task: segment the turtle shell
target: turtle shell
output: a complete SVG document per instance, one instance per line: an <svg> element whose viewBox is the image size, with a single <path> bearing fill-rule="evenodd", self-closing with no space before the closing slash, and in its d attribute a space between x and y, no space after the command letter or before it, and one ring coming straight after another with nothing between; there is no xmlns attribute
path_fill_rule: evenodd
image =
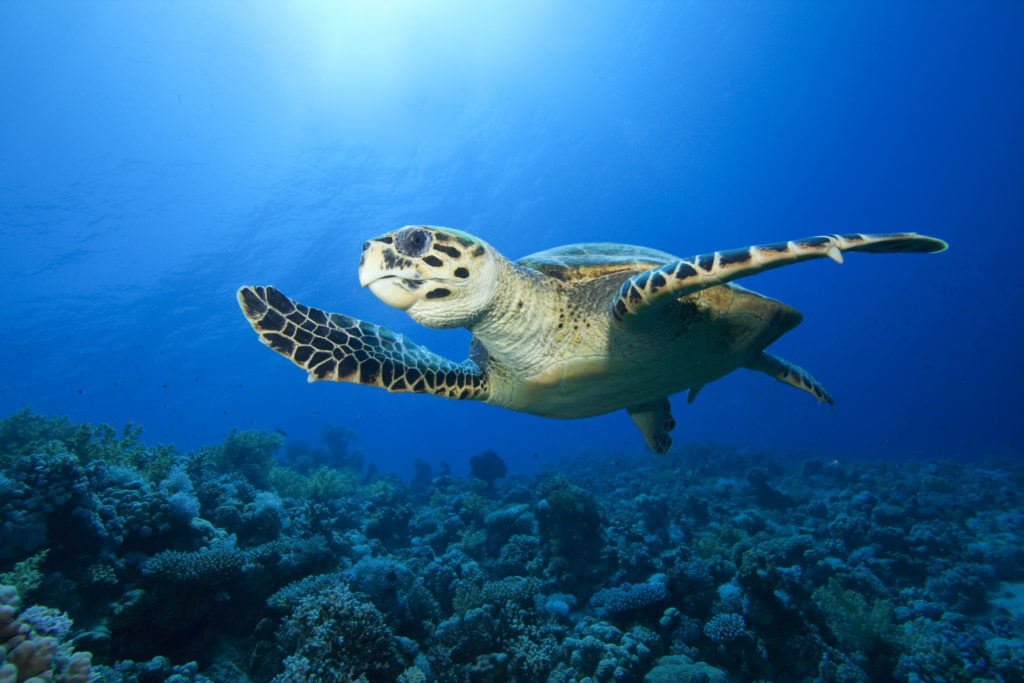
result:
<svg viewBox="0 0 1024 683"><path fill-rule="evenodd" d="M520 258L516 263L567 283L589 280L620 272L640 272L678 260L674 255L654 249L632 245L603 242L570 244L549 249Z"/></svg>

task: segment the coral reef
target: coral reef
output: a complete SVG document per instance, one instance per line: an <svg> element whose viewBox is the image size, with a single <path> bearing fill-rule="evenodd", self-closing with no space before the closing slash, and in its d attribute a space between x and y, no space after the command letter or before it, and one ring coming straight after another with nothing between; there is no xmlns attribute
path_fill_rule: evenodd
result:
<svg viewBox="0 0 1024 683"><path fill-rule="evenodd" d="M322 588L305 596L293 608L278 630L276 643L286 655L283 661L283 671L273 678L274 683L297 683L303 681L337 681L345 683L364 679L372 683L395 680L406 668L400 646L382 614L369 602L359 599L343 582Z"/></svg>
<svg viewBox="0 0 1024 683"><path fill-rule="evenodd" d="M0 422L0 577L18 588L0 588L0 681L203 681L528 682L575 683L752 680L791 681L1018 681L1024 676L1024 468L1020 463L797 461L734 447L694 443L662 456L638 454L628 471L616 464L621 456L589 453L563 458L533 479L515 473L492 451L473 458L466 478L419 461L411 483L376 473L345 428L325 428L323 449L288 442L275 433L233 431L222 443L187 453L143 445L136 427L117 432L22 411ZM26 596L47 606L21 607Z"/></svg>
<svg viewBox="0 0 1024 683"><path fill-rule="evenodd" d="M36 605L20 611L20 596L13 586L0 585L0 682L11 683L54 681L58 683L90 683L92 653L75 651L67 639L72 623L66 614L53 609Z"/></svg>
<svg viewBox="0 0 1024 683"><path fill-rule="evenodd" d="M508 474L507 466L497 453L491 450L487 450L482 453L471 457L470 460L471 475L487 483L488 488L493 489L495 482Z"/></svg>

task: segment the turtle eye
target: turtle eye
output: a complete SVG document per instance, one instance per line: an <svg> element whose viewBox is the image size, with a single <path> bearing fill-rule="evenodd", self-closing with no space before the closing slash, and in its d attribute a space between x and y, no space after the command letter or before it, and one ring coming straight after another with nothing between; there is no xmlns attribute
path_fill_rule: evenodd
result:
<svg viewBox="0 0 1024 683"><path fill-rule="evenodd" d="M423 254L431 244L432 238L429 232L420 228L406 228L396 232L394 241L396 250L404 256L417 257Z"/></svg>

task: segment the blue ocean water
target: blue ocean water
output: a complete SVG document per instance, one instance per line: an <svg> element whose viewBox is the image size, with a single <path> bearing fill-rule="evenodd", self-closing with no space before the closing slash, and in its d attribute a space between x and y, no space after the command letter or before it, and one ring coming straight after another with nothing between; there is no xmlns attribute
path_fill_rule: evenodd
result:
<svg viewBox="0 0 1024 683"><path fill-rule="evenodd" d="M572 242L605 241L644 245L683 256L819 234L914 231L947 240L949 251L928 255L849 254L841 267L826 258L761 274L739 283L798 308L805 321L770 349L813 373L837 400L831 408L757 373L740 370L706 387L692 405L673 396L678 448L709 442L802 458L975 462L995 455L1019 460L1024 292L1016 251L1024 221L1024 6L1019 3L763 2L138 2L8 2L0 3L0 296L5 305L0 351L0 418L23 409L80 422L140 425L145 443L173 444L181 453L219 442L234 429L266 430L317 445L327 424L349 428L366 460L408 481L417 458L467 474L470 457L493 449L513 473L530 474L581 453L598 467L655 461L624 411L577 421L551 420L480 405L333 383L307 383L302 372L261 345L239 310L234 294L241 285L274 285L298 301L386 326L456 361L465 358L471 337L466 330L427 330L360 287L356 275L363 241L407 224L443 225L477 234L510 258Z"/></svg>
<svg viewBox="0 0 1024 683"><path fill-rule="evenodd" d="M1009 241L1022 225L1022 120L1020 8L1013 3L890 6L886 3L644 3L474 5L470 3L370 4L10 3L0 8L3 161L0 201L6 315L0 412L25 406L82 420L141 424L147 437L187 447L217 439L234 426L274 428L314 440L323 422L357 425L361 446L381 466L410 474L410 453L456 459L498 444L510 459L544 450L641 447L633 427L622 413L571 423L348 386L306 384L301 372L261 348L239 314L232 292L242 284L273 284L302 302L387 325L456 360L466 356L468 333L425 330L358 287L359 245L368 238L413 222L446 225L478 234L511 258L572 241L612 241L647 245L682 256L821 233L915 231L942 237L953 247L940 256L852 256L843 267L820 261L761 275L742 283L801 309L806 321L772 348L815 374L838 399L833 410L743 370L709 387L693 406L677 405L677 440L723 439L773 448L896 457L1015 452L1016 387L1024 376L1019 348L1021 288Z"/></svg>

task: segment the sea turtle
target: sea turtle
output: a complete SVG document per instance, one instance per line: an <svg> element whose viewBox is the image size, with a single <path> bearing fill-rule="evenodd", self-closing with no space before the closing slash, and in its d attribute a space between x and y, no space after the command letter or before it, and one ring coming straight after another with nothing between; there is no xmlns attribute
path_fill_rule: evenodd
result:
<svg viewBox="0 0 1024 683"><path fill-rule="evenodd" d="M272 286L242 287L236 295L243 312L264 343L308 372L309 381L327 380L375 386L394 392L419 392L447 398L476 400L513 410L554 418L583 418L625 408L654 452L668 451L674 426L668 396L687 389L690 403L704 385L742 367L757 370L832 404L832 398L808 372L763 350L803 319L793 307L728 282L780 266L826 256L842 263L841 252L939 252L948 246L941 240L912 233L830 235L704 254L683 259L651 248L609 243L570 244L511 261L478 237L453 229L421 225L408 226L365 242L359 266L359 281L387 305L407 312L414 321L431 328L465 327L474 334L467 360L455 363L382 326L295 303Z"/></svg>

